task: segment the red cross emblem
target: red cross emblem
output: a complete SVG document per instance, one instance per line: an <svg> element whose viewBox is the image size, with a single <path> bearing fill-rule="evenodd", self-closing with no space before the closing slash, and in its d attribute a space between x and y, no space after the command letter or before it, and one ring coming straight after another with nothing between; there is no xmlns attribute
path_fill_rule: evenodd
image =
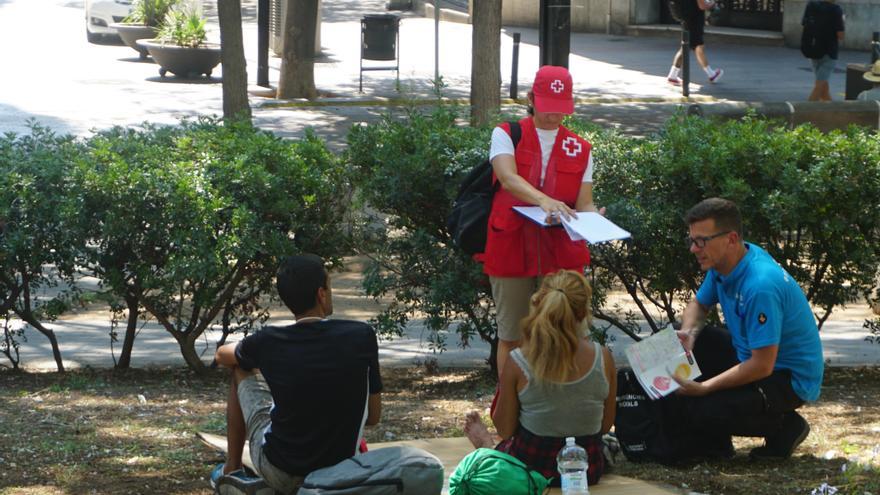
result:
<svg viewBox="0 0 880 495"><path fill-rule="evenodd" d="M564 139L561 146L565 152L568 157L574 157L581 153L582 149L582 145L576 138L569 136Z"/></svg>
<svg viewBox="0 0 880 495"><path fill-rule="evenodd" d="M558 94L563 92L565 88L564 84L561 80L557 79L550 84L550 87L553 92Z"/></svg>

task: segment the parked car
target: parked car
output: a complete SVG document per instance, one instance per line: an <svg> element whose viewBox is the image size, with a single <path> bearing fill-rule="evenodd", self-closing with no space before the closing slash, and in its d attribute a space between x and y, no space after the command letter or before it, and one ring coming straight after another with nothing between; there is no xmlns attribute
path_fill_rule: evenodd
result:
<svg viewBox="0 0 880 495"><path fill-rule="evenodd" d="M132 0L85 0L85 15L87 40L92 43L98 42L101 37L111 35L115 36L117 31L109 26L113 23L121 22L130 12L132 7Z"/></svg>

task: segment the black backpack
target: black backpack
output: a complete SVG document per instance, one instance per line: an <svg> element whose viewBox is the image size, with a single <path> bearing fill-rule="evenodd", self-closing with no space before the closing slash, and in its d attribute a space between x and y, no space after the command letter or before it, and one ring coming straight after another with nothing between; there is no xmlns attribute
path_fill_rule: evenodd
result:
<svg viewBox="0 0 880 495"><path fill-rule="evenodd" d="M674 464L686 460L698 452L697 440L688 435L686 431L676 431L678 409L681 405L679 396L671 395L659 400L651 400L647 395L630 368L625 367L618 370L615 425L615 433L625 457L632 462L658 462L666 464Z"/></svg>
<svg viewBox="0 0 880 495"><path fill-rule="evenodd" d="M471 255L484 252L487 238L488 220L491 209L493 196L499 185L493 182L493 171L491 162L487 159L472 169L462 182L451 211L447 218L447 228L454 244L466 253ZM521 128L518 122L509 122L512 142L515 150L519 142L521 135Z"/></svg>
<svg viewBox="0 0 880 495"><path fill-rule="evenodd" d="M812 1L807 4L804 16L803 23L803 29L801 43L801 52L806 58L815 59L819 59L825 56L829 52L828 41L828 33L827 20L820 10L821 6L816 1Z"/></svg>
<svg viewBox="0 0 880 495"><path fill-rule="evenodd" d="M670 14L673 19L678 22L684 22L685 16L683 2L688 1L694 1L692 0L667 0L668 8Z"/></svg>

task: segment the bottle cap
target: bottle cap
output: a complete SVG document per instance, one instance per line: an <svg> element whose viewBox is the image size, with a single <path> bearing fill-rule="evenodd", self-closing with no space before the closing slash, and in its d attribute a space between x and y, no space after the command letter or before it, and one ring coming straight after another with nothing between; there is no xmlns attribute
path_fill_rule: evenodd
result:
<svg viewBox="0 0 880 495"><path fill-rule="evenodd" d="M575 437L567 437L566 440L566 445L574 445L575 443Z"/></svg>

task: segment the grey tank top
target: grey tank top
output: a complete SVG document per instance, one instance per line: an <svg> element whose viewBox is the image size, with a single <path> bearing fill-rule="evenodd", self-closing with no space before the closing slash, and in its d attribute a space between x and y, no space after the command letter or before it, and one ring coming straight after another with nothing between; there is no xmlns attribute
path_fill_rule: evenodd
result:
<svg viewBox="0 0 880 495"><path fill-rule="evenodd" d="M561 383L539 383L533 377L530 366L519 348L512 351L510 356L522 370L528 381L526 387L518 393L520 404L520 424L535 435L558 437L592 435L600 432L604 409L604 402L609 392L609 385L604 372L604 357L601 346L594 342L595 356L592 368L582 377L573 381Z"/></svg>

